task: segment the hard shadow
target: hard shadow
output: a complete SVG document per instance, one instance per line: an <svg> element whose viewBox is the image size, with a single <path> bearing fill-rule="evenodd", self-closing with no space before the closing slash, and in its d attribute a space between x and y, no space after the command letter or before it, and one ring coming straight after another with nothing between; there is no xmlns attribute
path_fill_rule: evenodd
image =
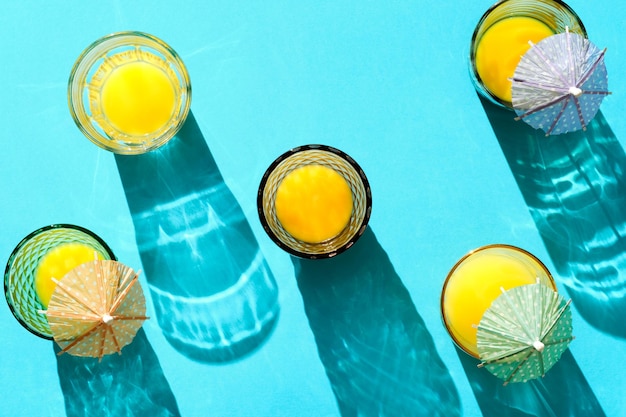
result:
<svg viewBox="0 0 626 417"><path fill-rule="evenodd" d="M65 403L67 417L117 417L121 416L132 417L165 417L180 416L176 400L164 375L157 357L147 339L144 330L140 329L132 343L123 348L121 355L115 354L104 356L101 362L96 358L86 358L63 354L57 357L57 368ZM54 343L54 351L57 355L61 349Z"/></svg>
<svg viewBox="0 0 626 417"><path fill-rule="evenodd" d="M115 155L116 162L131 213L141 259L159 326L172 346L186 356L196 361L214 363L235 360L253 351L265 341L273 328L279 313L277 285L240 206L224 181L192 113L175 137L159 149L140 155Z"/></svg>
<svg viewBox="0 0 626 417"><path fill-rule="evenodd" d="M292 257L297 281L304 303L305 311L317 345L319 356L324 366L343 417L387 416L391 417L416 416L460 416L460 403L454 382L438 354L431 337L410 296L387 256L369 226L358 242L346 252L334 258L323 260L309 260Z"/></svg>
<svg viewBox="0 0 626 417"><path fill-rule="evenodd" d="M546 137L544 133L514 119L513 113L482 100L484 108L508 163L558 274L582 317L597 329L618 337L626 337L624 322L626 315L626 187L626 154L600 111L588 126L587 130L561 135Z"/></svg>
<svg viewBox="0 0 626 417"><path fill-rule="evenodd" d="M532 380L525 383L514 383L504 386L502 380L496 377L483 368L478 368L479 361L457 348L457 353L468 378L476 399L484 417L601 417L606 416L569 349L565 352L560 359L543 378Z"/></svg>

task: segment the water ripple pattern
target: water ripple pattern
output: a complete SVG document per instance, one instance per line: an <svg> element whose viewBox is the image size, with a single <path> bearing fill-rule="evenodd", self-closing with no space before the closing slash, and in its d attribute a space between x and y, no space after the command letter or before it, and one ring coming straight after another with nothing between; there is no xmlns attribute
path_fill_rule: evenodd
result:
<svg viewBox="0 0 626 417"><path fill-rule="evenodd" d="M57 369L65 401L67 417L80 417L84 416L99 417L180 417L176 401L156 355L144 332L141 328L132 343L124 348L121 355L114 354L103 356L101 363L98 358L86 358L65 354L57 356ZM54 344L55 353L59 354L60 348Z"/></svg>
<svg viewBox="0 0 626 417"><path fill-rule="evenodd" d="M292 257L294 268L308 319L316 341L319 356L324 366L343 417L370 417L439 416L452 417L460 415L460 403L454 382L435 348L433 340L401 280L395 271L387 255L378 242L369 226L359 241L350 249L337 257L325 260L309 260Z"/></svg>
<svg viewBox="0 0 626 417"><path fill-rule="evenodd" d="M554 366L544 377L532 380L525 383L508 384L504 386L501 379L495 377L484 369L477 367L479 361L457 348L457 353L469 380L470 384L482 413L483 417L606 417L606 415L593 392L570 350L565 351L558 362Z"/></svg>
<svg viewBox="0 0 626 417"><path fill-rule="evenodd" d="M617 337L626 338L626 328L623 323L626 312L626 199L626 154L602 114L598 113L585 132L576 132L547 138L521 123L514 122L508 112L483 103L509 165L558 274L555 278L564 284L576 308L584 319L597 329Z"/></svg>
<svg viewBox="0 0 626 417"><path fill-rule="evenodd" d="M211 363L235 360L254 351L265 341L273 329L279 313L277 285L240 206L224 181L194 118L190 115L182 129L167 145L143 155L126 156L116 155L116 160L133 220L138 247L159 326L172 346L189 358L200 362Z"/></svg>

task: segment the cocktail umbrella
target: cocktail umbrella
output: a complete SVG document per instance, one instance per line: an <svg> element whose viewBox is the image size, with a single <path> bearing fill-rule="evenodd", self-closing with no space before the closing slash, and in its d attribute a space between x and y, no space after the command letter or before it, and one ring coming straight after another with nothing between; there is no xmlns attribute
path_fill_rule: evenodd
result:
<svg viewBox="0 0 626 417"><path fill-rule="evenodd" d="M584 37L566 30L567 32L547 37L531 47L522 57L514 73L512 80L512 104L518 116L516 120L523 120L534 128L541 128L548 135L565 133L582 129L594 118L604 97L608 95L608 79L604 59L605 50L601 50Z"/></svg>
<svg viewBox="0 0 626 417"><path fill-rule="evenodd" d="M524 382L542 376L557 362L572 340L572 319L569 304L556 292L544 284L537 283L513 288L498 296L484 314L477 328L477 345L482 366L486 367L491 373L504 380L505 385L511 382Z"/></svg>
<svg viewBox="0 0 626 417"><path fill-rule="evenodd" d="M41 312L47 316L54 339L62 349L59 354L67 352L73 355L101 358L105 355L116 352L121 354L121 349L132 341L146 317L145 299L136 273L132 269L117 261L103 260L95 260L76 267L58 281L46 311Z"/></svg>

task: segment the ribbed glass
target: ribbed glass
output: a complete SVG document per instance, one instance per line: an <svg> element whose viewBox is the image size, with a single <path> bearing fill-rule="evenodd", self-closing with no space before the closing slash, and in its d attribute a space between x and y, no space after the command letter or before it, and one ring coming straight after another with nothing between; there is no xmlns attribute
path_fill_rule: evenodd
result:
<svg viewBox="0 0 626 417"><path fill-rule="evenodd" d="M15 318L29 331L42 338L52 339L52 334L46 316L37 311L44 309L36 294L34 284L37 268L42 258L51 250L63 244L72 243L79 243L89 246L102 255L104 259L115 259L114 254L104 241L92 232L79 226L64 224L55 224L38 229L27 236L18 244L9 257L5 270L4 281L4 289L7 302Z"/></svg>
<svg viewBox="0 0 626 417"><path fill-rule="evenodd" d="M313 259L332 257L351 247L363 233L368 223L371 211L372 201L371 192L368 181L362 169L352 158L340 150L325 145L305 145L291 150L283 154L272 163L262 178L257 197L257 204L260 220L264 228L270 237L279 247L296 256ZM352 194L354 207L349 222L342 232L330 239L319 243L311 243L302 241L295 238L284 229L277 217L275 206L276 193L282 181L289 173L298 168L312 164L321 165L331 168L342 176L349 184Z"/></svg>

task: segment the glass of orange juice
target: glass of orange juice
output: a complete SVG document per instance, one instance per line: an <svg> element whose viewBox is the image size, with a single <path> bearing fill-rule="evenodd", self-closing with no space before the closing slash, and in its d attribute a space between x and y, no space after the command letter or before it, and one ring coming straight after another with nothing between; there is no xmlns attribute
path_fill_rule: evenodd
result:
<svg viewBox="0 0 626 417"><path fill-rule="evenodd" d="M479 358L476 336L477 327L483 315L495 299L502 294L502 289L506 290L523 285L534 284L538 281L556 291L556 286L551 274L544 264L532 254L518 247L502 244L494 244L481 247L470 252L461 258L453 267L446 278L441 295L441 312L444 325L456 345L468 354L474 357Z"/></svg>
<svg viewBox="0 0 626 417"><path fill-rule="evenodd" d="M115 259L114 254L105 242L94 233L82 227L68 224L55 224L35 230L20 241L9 257L4 274L4 282L5 296L11 311L19 323L32 333L43 338L52 339L52 334L45 315L38 312L46 308L56 286L53 279L60 280L68 271L81 264L96 259Z"/></svg>
<svg viewBox="0 0 626 417"><path fill-rule="evenodd" d="M369 183L362 169L350 156L335 148L323 145L305 145L290 150L281 155L272 163L263 176L258 190L257 204L260 220L269 237L281 248L293 255L311 259L330 258L350 248L364 232L371 214L372 200Z"/></svg>
<svg viewBox="0 0 626 417"><path fill-rule="evenodd" d="M578 15L566 4L558 0L501 0L490 7L481 18L475 28L470 44L470 74L476 90L483 96L498 105L512 109L511 80L522 55L530 48L529 42L537 43L548 36L565 32L566 27L572 32L587 37L587 33Z"/></svg>
<svg viewBox="0 0 626 417"><path fill-rule="evenodd" d="M139 154L155 149L170 140L182 126L189 111L191 99L191 85L186 67L176 52L163 41L149 34L129 31L112 34L99 39L86 48L76 61L70 75L68 86L68 96L70 112L77 125L87 138L100 147L119 154Z"/></svg>

